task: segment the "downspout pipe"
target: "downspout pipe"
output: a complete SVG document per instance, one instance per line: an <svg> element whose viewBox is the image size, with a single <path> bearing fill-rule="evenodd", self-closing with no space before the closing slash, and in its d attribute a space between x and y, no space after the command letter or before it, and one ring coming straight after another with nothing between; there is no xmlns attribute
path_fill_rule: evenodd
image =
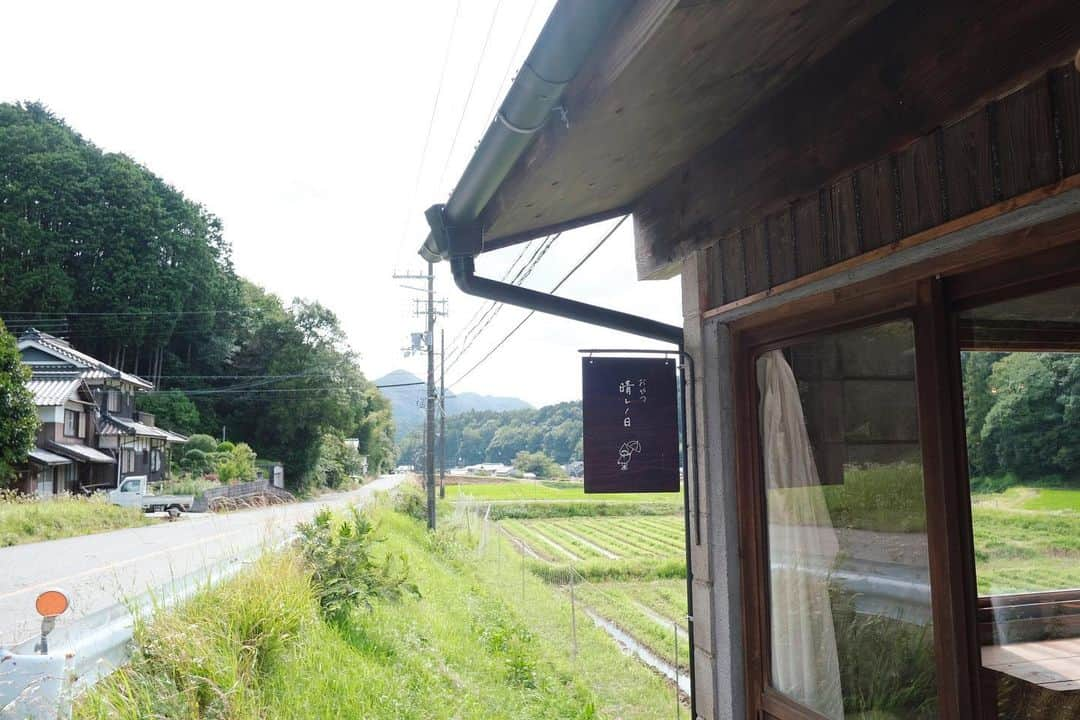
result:
<svg viewBox="0 0 1080 720"><path fill-rule="evenodd" d="M455 226L470 225L474 223L537 133L558 109L564 90L584 63L588 54L604 34L631 4L622 0L559 0L538 38L445 206L448 224ZM433 262L449 257L449 248L440 244L437 234L430 233L419 251L424 259Z"/></svg>
<svg viewBox="0 0 1080 720"><path fill-rule="evenodd" d="M475 276L474 258L468 256L451 257L450 263L455 282L459 289L466 294L569 319L674 344L681 349L683 342L683 331L681 327L663 323L647 318L589 304L482 277Z"/></svg>

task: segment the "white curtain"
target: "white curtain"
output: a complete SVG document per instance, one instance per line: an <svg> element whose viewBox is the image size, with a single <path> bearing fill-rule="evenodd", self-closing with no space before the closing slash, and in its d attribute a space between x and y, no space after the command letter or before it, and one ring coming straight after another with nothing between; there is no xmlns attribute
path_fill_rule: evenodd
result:
<svg viewBox="0 0 1080 720"><path fill-rule="evenodd" d="M836 558L838 543L825 502L808 436L796 379L780 350L765 353L757 363L764 475L767 491L771 587L772 669L774 687L827 717L836 720L844 718L836 640L828 587L828 574Z"/></svg>

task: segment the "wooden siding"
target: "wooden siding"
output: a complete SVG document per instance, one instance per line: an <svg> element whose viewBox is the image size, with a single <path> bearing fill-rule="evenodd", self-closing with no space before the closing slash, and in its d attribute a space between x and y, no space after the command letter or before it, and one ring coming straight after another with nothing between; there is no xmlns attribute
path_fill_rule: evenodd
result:
<svg viewBox="0 0 1080 720"><path fill-rule="evenodd" d="M794 201L756 223L725 235L706 255L712 277L708 283L707 307L715 308L753 295L851 258L894 243L938 225L1080 173L1080 78L1073 64L1059 68L953 124L919 138L907 146Z"/></svg>

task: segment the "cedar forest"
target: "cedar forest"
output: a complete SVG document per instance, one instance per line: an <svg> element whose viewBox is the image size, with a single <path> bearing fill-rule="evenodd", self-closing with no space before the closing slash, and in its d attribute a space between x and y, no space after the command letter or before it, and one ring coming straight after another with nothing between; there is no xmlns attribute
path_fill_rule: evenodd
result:
<svg viewBox="0 0 1080 720"><path fill-rule="evenodd" d="M9 331L16 335L32 328L67 338L77 349L155 382L156 390L139 397L139 407L156 415L159 424L177 432L218 435L225 425L231 439L248 442L261 457L283 462L290 486L303 490L316 481L321 448L342 437L356 437L373 473L390 468L394 458L392 418L389 403L360 371L336 315L319 303L297 298L289 303L235 274L222 225L214 215L123 154L102 152L39 104L0 104L0 312Z"/></svg>

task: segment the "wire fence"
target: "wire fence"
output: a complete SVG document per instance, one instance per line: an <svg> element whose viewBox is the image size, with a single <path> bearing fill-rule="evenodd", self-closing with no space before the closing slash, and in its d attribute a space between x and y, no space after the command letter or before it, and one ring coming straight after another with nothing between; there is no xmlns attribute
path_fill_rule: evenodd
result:
<svg viewBox="0 0 1080 720"><path fill-rule="evenodd" d="M648 667L667 681L672 688L672 716L678 720L688 713L690 686L688 674L684 670L680 652L687 654L686 663L690 662L691 644L684 624L688 618L667 618L664 613L632 598L628 602L639 610L641 619L656 625L648 640L635 631L611 608L628 607L627 598L611 591L604 583L593 582L583 575L573 561L569 560L565 568L565 581L550 584L567 599L569 632L565 646L566 655L578 678L583 637L580 622L586 618L616 643L622 651ZM546 561L525 540L511 533L491 518L491 503L484 505L472 500L464 500L455 504L455 522L463 525L476 540L475 559L494 561L496 577L504 578L514 569L512 584L503 588L519 594L523 605L528 598L530 564ZM504 557L504 548L512 548L513 552ZM540 582L549 582L542 578L536 578ZM665 645L660 644L666 635Z"/></svg>

